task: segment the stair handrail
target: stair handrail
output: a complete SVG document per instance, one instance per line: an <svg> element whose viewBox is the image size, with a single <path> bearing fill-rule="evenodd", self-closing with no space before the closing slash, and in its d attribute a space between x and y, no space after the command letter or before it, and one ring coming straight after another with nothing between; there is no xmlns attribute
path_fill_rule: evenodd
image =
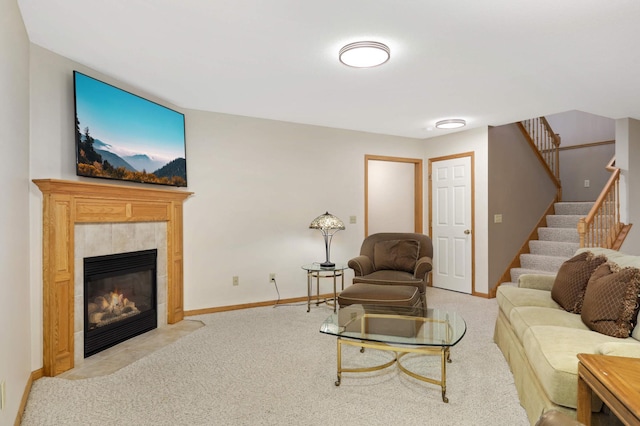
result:
<svg viewBox="0 0 640 426"><path fill-rule="evenodd" d="M558 200L561 200L561 191L560 172L559 155L561 140L560 135L554 133L548 121L545 117L538 117L521 121L517 123L519 128L534 150L539 160L543 165L549 176L556 186L558 195Z"/></svg>
<svg viewBox="0 0 640 426"><path fill-rule="evenodd" d="M619 195L620 169L614 166L615 162L615 157L607 166L607 170L613 171L611 176L587 216L580 218L577 226L580 239L580 247L592 247L615 248L614 246L618 240L623 230L627 226L620 221L620 199Z"/></svg>

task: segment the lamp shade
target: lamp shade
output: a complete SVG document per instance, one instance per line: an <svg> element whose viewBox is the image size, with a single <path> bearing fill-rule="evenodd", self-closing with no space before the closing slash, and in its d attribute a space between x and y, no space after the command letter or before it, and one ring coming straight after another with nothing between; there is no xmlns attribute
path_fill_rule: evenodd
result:
<svg viewBox="0 0 640 426"><path fill-rule="evenodd" d="M310 229L333 230L344 230L345 226L343 222L337 217L333 215L328 212L319 216L314 219L309 226Z"/></svg>

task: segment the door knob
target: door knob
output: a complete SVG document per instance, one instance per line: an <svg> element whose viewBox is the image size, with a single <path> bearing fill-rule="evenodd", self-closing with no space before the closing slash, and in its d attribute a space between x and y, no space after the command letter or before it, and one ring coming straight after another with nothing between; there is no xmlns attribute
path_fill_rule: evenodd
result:
<svg viewBox="0 0 640 426"><path fill-rule="evenodd" d="M468 235L472 232L468 229L466 229L464 232L464 234Z"/></svg>

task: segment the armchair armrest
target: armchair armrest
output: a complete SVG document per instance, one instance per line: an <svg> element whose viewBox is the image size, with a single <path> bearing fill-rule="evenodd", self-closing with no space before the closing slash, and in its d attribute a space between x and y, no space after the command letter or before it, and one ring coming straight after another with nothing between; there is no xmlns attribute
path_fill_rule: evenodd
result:
<svg viewBox="0 0 640 426"><path fill-rule="evenodd" d="M360 255L348 261L348 266L354 270L355 276L364 276L374 272L374 268L372 260L368 256Z"/></svg>
<svg viewBox="0 0 640 426"><path fill-rule="evenodd" d="M430 271L431 273L432 267L432 259L429 257L423 257L417 260L414 273L414 277L417 278L422 279L426 285L428 279L428 275Z"/></svg>
<svg viewBox="0 0 640 426"><path fill-rule="evenodd" d="M518 287L542 290L551 291L556 277L555 275L531 274L524 274L519 277L518 282Z"/></svg>

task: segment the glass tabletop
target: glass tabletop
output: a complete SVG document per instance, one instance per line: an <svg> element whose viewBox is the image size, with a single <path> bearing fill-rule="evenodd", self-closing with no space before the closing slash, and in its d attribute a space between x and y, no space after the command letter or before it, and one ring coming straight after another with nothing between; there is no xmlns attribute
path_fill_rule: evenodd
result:
<svg viewBox="0 0 640 426"><path fill-rule="evenodd" d="M437 346L444 347L456 345L462 338L466 331L466 323L460 315L454 312L441 309L431 308L426 309L416 308L363 305L351 305L339 309L337 313L330 315L322 324L319 332L343 338L366 341L371 341L397 345L424 346Z"/></svg>
<svg viewBox="0 0 640 426"><path fill-rule="evenodd" d="M335 266L331 267L324 267L319 263L314 263L310 264L302 265L302 269L309 271L315 272L328 271L341 271L349 268L348 265L340 263L336 263Z"/></svg>

